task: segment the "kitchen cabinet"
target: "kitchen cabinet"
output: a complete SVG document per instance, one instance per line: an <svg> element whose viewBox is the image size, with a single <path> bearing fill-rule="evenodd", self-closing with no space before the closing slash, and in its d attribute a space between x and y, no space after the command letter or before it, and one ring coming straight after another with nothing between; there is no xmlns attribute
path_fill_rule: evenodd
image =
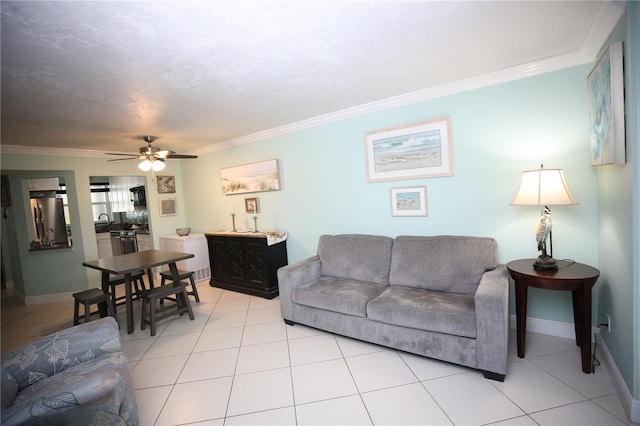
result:
<svg viewBox="0 0 640 426"><path fill-rule="evenodd" d="M287 256L286 241L282 241L268 246L266 235L260 233L232 234L221 232L222 233L205 233L208 244L211 273L210 285L221 288L271 299L279 295L277 272L279 268L288 264Z"/></svg>
<svg viewBox="0 0 640 426"><path fill-rule="evenodd" d="M145 177L137 176L113 176L109 178L109 201L111 205L111 211L115 212L134 211L134 205L131 196L130 188L145 185Z"/></svg>
<svg viewBox="0 0 640 426"><path fill-rule="evenodd" d="M103 258L112 257L113 255L111 237L109 232L103 232L101 233L96 233L96 237L98 250L98 258L102 259Z"/></svg>
<svg viewBox="0 0 640 426"><path fill-rule="evenodd" d="M181 270L194 272L194 280L197 282L211 278L207 242L204 234L200 233L193 233L186 236L179 236L175 235L165 236L160 238L160 249L169 251L189 253L194 254L193 258L182 261L176 263L177 267Z"/></svg>
<svg viewBox="0 0 640 426"><path fill-rule="evenodd" d="M59 182L59 177L53 178L46 178L32 179L28 179L28 186L30 191L39 191L56 190L56 191L60 189Z"/></svg>
<svg viewBox="0 0 640 426"><path fill-rule="evenodd" d="M148 234L143 234L137 233L139 234L136 234L137 245L138 251L144 251L153 249L153 242L151 236Z"/></svg>

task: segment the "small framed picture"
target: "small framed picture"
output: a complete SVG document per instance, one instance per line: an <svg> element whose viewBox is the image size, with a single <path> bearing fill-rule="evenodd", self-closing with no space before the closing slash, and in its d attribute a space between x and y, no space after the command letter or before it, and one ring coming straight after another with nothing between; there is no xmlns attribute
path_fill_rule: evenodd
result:
<svg viewBox="0 0 640 426"><path fill-rule="evenodd" d="M245 198L245 203L246 213L249 213L254 215L258 213L259 213L259 207L258 200L257 196L252 198Z"/></svg>
<svg viewBox="0 0 640 426"><path fill-rule="evenodd" d="M416 216L427 216L427 209L426 186L418 186L414 187L391 188L391 204L392 216L399 216L403 217Z"/></svg>
<svg viewBox="0 0 640 426"><path fill-rule="evenodd" d="M176 198L161 198L159 200L160 212L160 216L166 216L177 215L177 209Z"/></svg>
<svg viewBox="0 0 640 426"><path fill-rule="evenodd" d="M175 176L157 176L157 193L175 193Z"/></svg>

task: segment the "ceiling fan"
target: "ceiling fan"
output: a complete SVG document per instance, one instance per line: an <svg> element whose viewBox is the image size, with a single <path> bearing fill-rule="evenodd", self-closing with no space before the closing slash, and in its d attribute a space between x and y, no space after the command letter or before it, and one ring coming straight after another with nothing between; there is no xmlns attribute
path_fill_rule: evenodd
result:
<svg viewBox="0 0 640 426"><path fill-rule="evenodd" d="M169 150L163 150L157 147L152 147L151 143L158 138L154 136L143 136L142 139L147 143L147 147L140 147L139 154L107 153L104 154L108 155L125 156L128 158L111 159L106 161L119 161L135 159L143 160L138 167L143 171L148 171L152 169L155 171L162 171L165 167L165 159L194 159L198 157L194 155L189 155L177 154L173 151Z"/></svg>

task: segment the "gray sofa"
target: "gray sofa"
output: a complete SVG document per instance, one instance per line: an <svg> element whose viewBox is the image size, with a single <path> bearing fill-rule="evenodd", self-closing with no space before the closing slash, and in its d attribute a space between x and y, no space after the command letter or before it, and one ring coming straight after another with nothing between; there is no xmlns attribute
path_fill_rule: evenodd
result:
<svg viewBox="0 0 640 426"><path fill-rule="evenodd" d="M400 236L394 239L382 236L362 235L322 235L319 240L317 255L279 269L278 276L282 316L288 325L301 324L369 342L481 370L487 378L503 381L506 373L508 342L508 276L505 266L497 264L497 242L491 238L451 236Z"/></svg>
<svg viewBox="0 0 640 426"><path fill-rule="evenodd" d="M100 319L56 332L2 355L1 421L3 426L23 424L36 425L80 424L121 425L137 426L138 422L137 406L134 394L132 376L127 357L121 350L119 328L112 316Z"/></svg>

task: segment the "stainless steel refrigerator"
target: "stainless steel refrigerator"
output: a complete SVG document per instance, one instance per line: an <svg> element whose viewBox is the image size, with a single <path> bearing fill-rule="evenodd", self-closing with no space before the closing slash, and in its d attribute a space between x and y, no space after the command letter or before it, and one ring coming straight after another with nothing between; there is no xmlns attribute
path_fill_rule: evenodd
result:
<svg viewBox="0 0 640 426"><path fill-rule="evenodd" d="M68 244L66 225L64 213L63 200L60 198L56 198L56 191L30 191L30 198L31 210L33 218L34 233L38 241L44 245L51 244Z"/></svg>

